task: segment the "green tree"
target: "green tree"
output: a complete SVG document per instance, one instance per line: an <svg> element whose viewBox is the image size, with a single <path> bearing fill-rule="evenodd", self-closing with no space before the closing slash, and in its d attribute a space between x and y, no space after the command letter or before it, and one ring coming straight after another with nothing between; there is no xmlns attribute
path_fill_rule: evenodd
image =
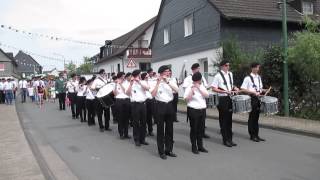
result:
<svg viewBox="0 0 320 180"><path fill-rule="evenodd" d="M89 57L83 57L84 63L80 65L77 69L77 72L81 74L85 74L92 73L93 66L92 62Z"/></svg>
<svg viewBox="0 0 320 180"><path fill-rule="evenodd" d="M76 73L76 64L72 63L74 62L69 62L71 63L66 64L66 68L68 72L68 76L69 75L73 73Z"/></svg>

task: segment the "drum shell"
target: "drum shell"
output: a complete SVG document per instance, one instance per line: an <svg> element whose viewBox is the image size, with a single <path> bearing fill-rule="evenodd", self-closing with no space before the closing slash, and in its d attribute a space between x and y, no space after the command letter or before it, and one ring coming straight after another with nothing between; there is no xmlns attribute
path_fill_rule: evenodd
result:
<svg viewBox="0 0 320 180"><path fill-rule="evenodd" d="M97 98L100 103L101 103L102 107L107 108L108 108L114 105L115 103L115 98L113 92L109 93L109 94L99 98Z"/></svg>
<svg viewBox="0 0 320 180"><path fill-rule="evenodd" d="M217 107L219 102L218 99L218 95L216 94L209 94L209 96L210 97L206 98L206 102L207 108L210 108Z"/></svg>
<svg viewBox="0 0 320 180"><path fill-rule="evenodd" d="M279 112L278 109L278 99L274 97L268 96L262 96L261 98L260 96L260 101L261 105L260 108L260 112L264 114L271 115L275 114Z"/></svg>
<svg viewBox="0 0 320 180"><path fill-rule="evenodd" d="M252 111L251 101L251 97L247 95L237 95L232 97L232 105L233 113L247 113Z"/></svg>

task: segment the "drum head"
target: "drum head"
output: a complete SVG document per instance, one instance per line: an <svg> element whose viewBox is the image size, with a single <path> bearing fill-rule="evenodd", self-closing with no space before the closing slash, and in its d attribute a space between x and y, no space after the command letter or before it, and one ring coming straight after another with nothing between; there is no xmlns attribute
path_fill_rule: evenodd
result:
<svg viewBox="0 0 320 180"><path fill-rule="evenodd" d="M108 84L103 87L98 91L96 96L98 97L96 98L100 98L105 96L109 94L113 91L115 87L114 84L110 84L112 83Z"/></svg>
<svg viewBox="0 0 320 180"><path fill-rule="evenodd" d="M243 101L251 99L251 97L247 95L236 95L232 97L232 100L237 101L242 101L245 100Z"/></svg>
<svg viewBox="0 0 320 180"><path fill-rule="evenodd" d="M274 97L268 96L263 96L260 98L261 102L270 103L277 103L278 101L278 99Z"/></svg>

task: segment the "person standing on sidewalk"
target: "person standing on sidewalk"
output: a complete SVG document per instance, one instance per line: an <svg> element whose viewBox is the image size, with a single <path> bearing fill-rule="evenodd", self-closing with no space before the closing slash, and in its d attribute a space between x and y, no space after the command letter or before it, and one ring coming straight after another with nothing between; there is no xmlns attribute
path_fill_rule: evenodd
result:
<svg viewBox="0 0 320 180"><path fill-rule="evenodd" d="M158 152L161 159L167 159L167 156L176 157L177 155L172 152L173 148L173 131L174 111L172 106L173 96L173 92L178 92L179 88L176 84L169 81L169 77L170 69L168 66L162 66L158 70L159 75L156 86L152 90L152 96L155 97L156 102L156 112L155 116L157 124L157 140Z"/></svg>
<svg viewBox="0 0 320 180"><path fill-rule="evenodd" d="M262 93L266 91L263 87L262 81L260 76L259 75L260 68L260 64L255 62L251 64L251 71L250 75L246 76L242 84L241 89L242 90L246 93L251 96L251 102L252 110L249 115L248 122L248 131L250 136L250 140L257 142L261 141L265 141L265 139L259 137L259 125L258 120L259 122L260 107L260 103L261 103L259 98L262 94Z"/></svg>
<svg viewBox="0 0 320 180"><path fill-rule="evenodd" d="M199 154L199 151L207 153L208 151L204 148L203 144L203 140L204 124L206 117L206 102L205 98L209 97L209 94L207 90L201 82L202 76L200 72L196 72L198 73L194 73L192 77L193 83L191 86L187 87L184 94L184 98L187 102L187 112L190 122L190 138L192 146L192 152L195 154Z"/></svg>
<svg viewBox="0 0 320 180"><path fill-rule="evenodd" d="M13 95L14 87L14 83L9 79L6 80L8 81L4 83L4 88L5 94L6 104L8 105L12 105Z"/></svg>
<svg viewBox="0 0 320 180"><path fill-rule="evenodd" d="M26 102L27 90L27 84L28 84L26 80L23 78L18 82L20 83L18 83L21 94L21 102L24 103Z"/></svg>
<svg viewBox="0 0 320 180"><path fill-rule="evenodd" d="M65 106L66 90L66 82L63 76L63 73L59 73L59 77L55 82L56 92L58 93L59 105L59 110L65 110Z"/></svg>
<svg viewBox="0 0 320 180"><path fill-rule="evenodd" d="M72 73L74 74L71 74L71 78L67 83L66 87L68 92L68 97L71 102L71 109L72 115L72 119L76 119L76 106L77 98L76 100L77 96L77 88L79 84L78 80L77 82L77 78L76 74Z"/></svg>
<svg viewBox="0 0 320 180"><path fill-rule="evenodd" d="M191 66L192 74L188 75L184 80L182 86L184 90L188 87L192 85L193 83L192 79L192 75L197 72L200 72L200 65L199 63L195 63ZM202 80L201 78L202 84L205 85L203 86L207 88L209 87L207 82L205 78L202 75ZM210 136L205 133L205 128L204 130L204 134L203 132L204 138L210 138Z"/></svg>
<svg viewBox="0 0 320 180"><path fill-rule="evenodd" d="M220 69L218 73L216 74L214 78L211 86L213 91L218 93L219 103L218 107L219 115L219 122L221 130L221 134L223 139L223 144L228 147L236 146L237 144L232 141L233 134L232 129L232 116L233 112L232 107L232 100L230 96L239 91L239 90L233 83L233 74L229 71L230 67L230 65L229 61L225 60L224 60L220 62Z"/></svg>

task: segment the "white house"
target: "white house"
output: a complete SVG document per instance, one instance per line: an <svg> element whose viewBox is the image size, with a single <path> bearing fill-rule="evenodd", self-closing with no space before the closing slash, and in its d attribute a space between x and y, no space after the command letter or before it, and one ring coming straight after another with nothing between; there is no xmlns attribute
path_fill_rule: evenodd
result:
<svg viewBox="0 0 320 180"><path fill-rule="evenodd" d="M157 17L153 17L153 18L144 23L131 31L111 41L106 41L104 46L100 48L100 52L99 57L97 61L94 65L94 72L96 72L103 68L107 74L116 73L121 71L126 72L130 72L137 69L144 71L148 70L151 66L151 62L152 54L151 49L148 48L150 44L156 18Z"/></svg>

